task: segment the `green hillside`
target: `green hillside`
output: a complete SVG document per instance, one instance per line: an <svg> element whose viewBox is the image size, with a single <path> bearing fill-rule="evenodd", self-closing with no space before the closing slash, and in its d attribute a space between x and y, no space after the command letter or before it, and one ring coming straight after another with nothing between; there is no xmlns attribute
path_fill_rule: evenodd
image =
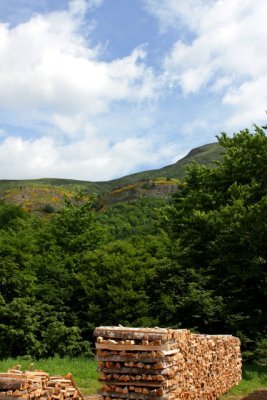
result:
<svg viewBox="0 0 267 400"><path fill-rule="evenodd" d="M221 146L217 143L212 143L196 148L192 150L183 158L179 160L175 163L159 169L151 170L146 171L133 174L114 180L108 182L111 187L117 186L121 186L147 179L166 178L175 178L173 179L181 178L185 175L186 167L189 163L193 161L206 165L212 164L216 160L221 159ZM102 182L106 184L107 182Z"/></svg>
<svg viewBox="0 0 267 400"><path fill-rule="evenodd" d="M193 149L183 158L175 163L162 168L135 173L114 180L94 182L69 179L45 178L33 180L0 180L0 190L10 189L19 187L46 186L51 186L60 188L64 187L74 191L78 189L86 190L90 193L102 193L112 189L133 183L135 183L145 179L168 178L181 178L185 173L186 166L189 162L194 161L204 164L210 164L215 160L220 159L221 149L218 143L212 143Z"/></svg>
<svg viewBox="0 0 267 400"><path fill-rule="evenodd" d="M90 195L94 194L99 196L99 203L103 205L135 200L141 198L159 198L166 199L177 190L177 179L182 178L185 174L187 165L193 161L206 165L211 164L221 156L221 149L218 143L212 143L194 149L189 152L187 156L173 164L159 169L145 171L133 174L109 181L95 182L67 179L59 179L47 178L32 180L0 180L0 199L16 205L21 206L23 210L33 212L36 214L52 213L60 210L64 204L66 198L72 199L78 194L82 192Z"/></svg>

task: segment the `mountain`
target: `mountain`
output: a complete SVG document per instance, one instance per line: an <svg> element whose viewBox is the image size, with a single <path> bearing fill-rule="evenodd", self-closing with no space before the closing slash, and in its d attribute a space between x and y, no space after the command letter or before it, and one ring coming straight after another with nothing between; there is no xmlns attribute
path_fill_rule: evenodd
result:
<svg viewBox="0 0 267 400"><path fill-rule="evenodd" d="M121 178L108 181L95 182L67 179L59 179L47 178L32 180L0 180L0 199L19 205L27 211L46 212L58 211L64 203L65 197L72 198L75 194L82 192L99 195L103 202L107 203L111 203L130 200L142 197L153 197L166 198L172 193L177 190L177 179L181 179L184 175L186 171L186 167L190 162L194 161L201 164L210 165L216 160L220 159L222 150L218 143L211 143L191 150L185 157L172 164L159 169L145 171L128 175Z"/></svg>
<svg viewBox="0 0 267 400"><path fill-rule="evenodd" d="M169 178L180 179L184 176L186 171L186 167L189 163L194 161L204 165L208 165L212 164L215 160L219 160L221 157L222 150L221 146L217 143L210 143L212 144L207 144L192 150L183 158L179 160L175 163L164 167L159 169L150 170L129 175L118 179L112 180L108 182L101 182L104 184L108 184L111 188L123 186L128 184L135 183L142 180L149 180L159 178Z"/></svg>

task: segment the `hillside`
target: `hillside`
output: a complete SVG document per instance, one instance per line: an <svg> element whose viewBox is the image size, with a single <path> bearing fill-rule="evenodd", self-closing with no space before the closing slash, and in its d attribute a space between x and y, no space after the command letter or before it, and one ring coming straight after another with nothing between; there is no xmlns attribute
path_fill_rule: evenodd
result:
<svg viewBox="0 0 267 400"><path fill-rule="evenodd" d="M210 164L220 158L221 149L218 143L212 143L191 150L185 157L173 164L159 169L145 171L128 175L121 178L108 181L95 182L67 179L59 179L47 178L32 180L0 180L0 199L20 206L27 211L32 211L36 213L51 212L58 211L64 203L65 198L73 198L77 193L82 192L99 195L102 202L110 204L116 202L133 200L133 199L146 197L159 198L166 198L177 189L177 179L182 178L186 172L186 167L190 162L195 161L202 164Z"/></svg>
<svg viewBox="0 0 267 400"><path fill-rule="evenodd" d="M145 171L133 174L123 177L119 179L112 180L108 182L103 182L103 184L107 184L111 187L118 186L118 187L129 184L137 182L143 180L149 180L159 178L175 178L173 179L181 178L185 175L186 167L189 163L194 161L205 165L212 164L215 160L219 160L221 157L221 148L218 143L210 143L212 144L207 144L192 150L183 158L179 160L175 163L164 167L159 169Z"/></svg>

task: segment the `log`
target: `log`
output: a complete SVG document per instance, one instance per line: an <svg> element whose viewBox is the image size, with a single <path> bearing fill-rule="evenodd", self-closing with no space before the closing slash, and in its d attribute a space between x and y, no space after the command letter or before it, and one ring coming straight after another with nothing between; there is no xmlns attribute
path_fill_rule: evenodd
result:
<svg viewBox="0 0 267 400"><path fill-rule="evenodd" d="M116 392L107 392L100 390L99 392L102 397L102 399L106 400L108 398L119 398L124 399L151 400L170 400L171 398L170 392L161 396L157 395L156 393L154 394L148 394L132 392L128 392L127 394L122 393L118 395L118 393Z"/></svg>
<svg viewBox="0 0 267 400"><path fill-rule="evenodd" d="M94 336L112 338L138 339L143 340L147 340L149 339L153 340L170 339L170 333L168 329L162 328L138 328L116 327L107 327L103 326L95 329Z"/></svg>
<svg viewBox="0 0 267 400"><path fill-rule="evenodd" d="M77 391L78 395L81 400L84 400L84 398L77 386L75 382L71 373L69 373L65 376L67 377L65 378L70 380L72 385Z"/></svg>
<svg viewBox="0 0 267 400"><path fill-rule="evenodd" d="M169 376L173 375L178 371L178 367L177 366L174 366L160 370L159 369L145 368L142 369L133 367L121 367L120 369L112 368L98 368L99 371L103 373L110 374L128 374L135 375L140 374L153 375L157 375L159 374Z"/></svg>
<svg viewBox="0 0 267 400"><path fill-rule="evenodd" d="M26 387L26 379L22 380L11 377L12 378L0 376L0 390L2 391L6 391L10 390L14 391L18 389L22 389Z"/></svg>
<svg viewBox="0 0 267 400"><path fill-rule="evenodd" d="M96 343L96 349L106 349L110 350L127 351L127 350L132 351L155 351L164 352L174 351L173 346L174 348L174 344L158 345L140 345L136 344L136 345L115 343L103 342L101 343Z"/></svg>

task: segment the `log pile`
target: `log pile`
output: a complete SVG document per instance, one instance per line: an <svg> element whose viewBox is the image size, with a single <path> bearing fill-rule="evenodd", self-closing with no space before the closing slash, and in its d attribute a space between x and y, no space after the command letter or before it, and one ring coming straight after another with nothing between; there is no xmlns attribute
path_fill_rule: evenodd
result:
<svg viewBox="0 0 267 400"><path fill-rule="evenodd" d="M238 384L242 378L241 370L242 366L241 360L240 345L239 339L230 335L209 335L191 334L188 344L187 354L185 356L186 367L184 371L182 380L183 392L181 399L187 399L194 400L199 399L210 400L214 400L226 392L232 387Z"/></svg>
<svg viewBox="0 0 267 400"><path fill-rule="evenodd" d="M157 328L100 327L95 329L96 343L96 358L98 362L102 387L100 391L103 400L119 400L126 399L149 400L170 400L174 399L203 400L215 400L220 395L239 382L241 378L241 368L240 345L239 340L229 335L222 336L200 335L192 334L187 330L177 330Z"/></svg>
<svg viewBox="0 0 267 400"><path fill-rule="evenodd" d="M10 369L7 373L0 373L0 400L56 400L83 400L82 396L75 384L70 373L64 377L60 376L51 376L47 373L42 371L28 371L22 372L19 370Z"/></svg>

